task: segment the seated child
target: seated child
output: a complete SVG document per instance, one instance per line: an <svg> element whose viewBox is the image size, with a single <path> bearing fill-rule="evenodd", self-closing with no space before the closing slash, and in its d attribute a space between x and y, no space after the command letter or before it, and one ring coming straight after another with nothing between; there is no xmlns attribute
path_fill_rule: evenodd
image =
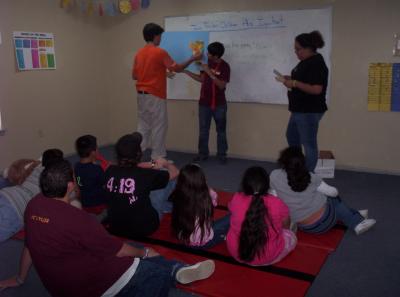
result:
<svg viewBox="0 0 400 297"><path fill-rule="evenodd" d="M164 159L159 159L148 168L143 168L145 164L139 163L142 156L141 145L142 137L140 133L135 132L124 136L119 139L116 145L117 165L110 165L105 172L106 178L106 190L109 204L108 213L108 220L110 232L118 236L122 236L134 239L143 236L150 235L158 229L160 222L160 218L164 211L168 201L167 200L172 190L170 180L175 179L179 172L175 166ZM151 200L150 192L161 189L163 190L157 194L158 200ZM166 170L155 169L161 167L165 168Z"/></svg>
<svg viewBox="0 0 400 297"><path fill-rule="evenodd" d="M170 197L173 204L172 217L172 229L177 239L190 246L200 248L209 248L224 240L229 227L229 215L213 222L213 207L217 206L217 193L208 187L205 176L201 168L195 164L189 164L182 168L178 177L176 187Z"/></svg>
<svg viewBox="0 0 400 297"><path fill-rule="evenodd" d="M107 166L107 162L102 157L102 166L95 163L101 156L98 152L97 141L96 137L89 135L85 135L78 138L75 144L77 152L80 158L79 162L75 164L74 170L77 184L79 188L81 201L83 207L86 211L97 214L101 213L105 209L106 197L106 193L104 189L105 183L105 175L102 167Z"/></svg>
<svg viewBox="0 0 400 297"><path fill-rule="evenodd" d="M246 170L241 183L241 192L235 194L228 206L231 213L230 227L227 237L227 246L230 253L237 261L251 265L271 265L281 260L293 250L298 242L296 236L292 231L288 230L290 223L288 207L278 198L268 194L269 184L269 176L263 167L251 167Z"/></svg>
<svg viewBox="0 0 400 297"><path fill-rule="evenodd" d="M367 231L377 222L373 219L367 219L367 210L363 210L363 214L346 206L338 196L338 192L336 188L329 186L323 182L321 178L314 174L309 172L306 166L305 158L300 147L289 147L282 151L278 160L281 169L277 169L272 172L270 177L271 181L271 187L277 194L289 207L291 218L303 232L314 233L323 233L329 230L340 220L348 227L354 230L357 235Z"/></svg>
<svg viewBox="0 0 400 297"><path fill-rule="evenodd" d="M5 241L23 228L23 218L26 207L29 201L40 192L39 183L39 177L44 168L57 161L63 160L63 152L58 149L49 149L44 152L42 156L42 163L32 160L31 159L31 164L28 169L31 173L18 185L7 187L0 189L0 242ZM9 169L13 172L13 164ZM15 174L21 176L26 174Z"/></svg>
<svg viewBox="0 0 400 297"><path fill-rule="evenodd" d="M11 164L10 167L6 168L3 172L3 177L0 183L0 188L8 186L21 185L25 180L32 172L41 162L39 160L27 159L18 159Z"/></svg>

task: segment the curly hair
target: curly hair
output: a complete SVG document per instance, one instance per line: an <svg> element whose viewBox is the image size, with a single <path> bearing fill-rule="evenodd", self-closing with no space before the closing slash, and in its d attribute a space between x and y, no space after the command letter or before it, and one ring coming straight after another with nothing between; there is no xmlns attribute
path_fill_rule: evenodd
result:
<svg viewBox="0 0 400 297"><path fill-rule="evenodd" d="M201 168L198 165L190 164L183 167L180 171L175 189L169 198L173 202L172 219L171 223L173 233L178 239L186 244L190 244L190 235L195 231L196 227L200 228L201 234L200 240L202 241L206 233L211 227L213 219L213 206L205 176Z"/></svg>
<svg viewBox="0 0 400 297"><path fill-rule="evenodd" d="M251 196L251 202L241 226L241 229L239 239L239 246L238 250L240 259L245 262L251 262L256 257L261 257L264 253L264 248L268 241L268 231L270 227L274 228L271 222L268 211L264 203L264 196L267 195L269 187L269 176L265 169L261 167L249 167L244 174L241 185L241 191L247 196Z"/></svg>
<svg viewBox="0 0 400 297"><path fill-rule="evenodd" d="M310 48L314 53L319 48L320 48L324 47L325 43L323 39L322 35L318 30L317 32L316 30L309 33L303 33L301 34L296 36L295 41L299 43L301 47L306 48Z"/></svg>
<svg viewBox="0 0 400 297"><path fill-rule="evenodd" d="M307 188L311 181L311 176L306 166L305 157L300 147L289 147L281 151L278 163L281 167L287 173L288 183L292 190L296 192L302 192Z"/></svg>

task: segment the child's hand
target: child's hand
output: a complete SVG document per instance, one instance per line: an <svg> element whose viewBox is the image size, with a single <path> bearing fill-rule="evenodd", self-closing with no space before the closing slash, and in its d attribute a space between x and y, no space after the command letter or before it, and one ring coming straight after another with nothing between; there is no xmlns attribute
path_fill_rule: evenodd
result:
<svg viewBox="0 0 400 297"><path fill-rule="evenodd" d="M203 53L201 52L199 52L197 53L192 56L192 60L195 61L201 60L203 55Z"/></svg>
<svg viewBox="0 0 400 297"><path fill-rule="evenodd" d="M149 252L148 250L148 253L147 257L155 257L161 255L152 248L148 248Z"/></svg>
<svg viewBox="0 0 400 297"><path fill-rule="evenodd" d="M207 73L210 73L211 72L208 66L208 64L201 64L201 70L202 70Z"/></svg>
<svg viewBox="0 0 400 297"><path fill-rule="evenodd" d="M1 281L0 282L0 291L4 290L4 289L13 287L17 287L21 285L22 284L17 281L17 277L15 276Z"/></svg>
<svg viewBox="0 0 400 297"><path fill-rule="evenodd" d="M167 78L172 79L175 77L176 73L171 71L167 71L166 75L167 73Z"/></svg>
<svg viewBox="0 0 400 297"><path fill-rule="evenodd" d="M156 169L160 169L166 167L166 166L168 163L168 161L164 158L160 158L156 160L155 161L155 165L156 163L155 167Z"/></svg>

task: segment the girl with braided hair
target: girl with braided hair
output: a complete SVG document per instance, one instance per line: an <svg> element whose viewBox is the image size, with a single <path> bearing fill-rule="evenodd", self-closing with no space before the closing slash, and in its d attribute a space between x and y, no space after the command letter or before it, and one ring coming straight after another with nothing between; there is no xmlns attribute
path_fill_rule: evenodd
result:
<svg viewBox="0 0 400 297"><path fill-rule="evenodd" d="M227 243L228 249L231 254L237 261L251 265L270 265L281 260L295 248L297 241L296 235L289 229L290 221L288 207L278 198L268 194L269 186L269 176L265 169L261 167L251 167L246 170L241 183L241 191L236 193L229 204L229 209L231 213L231 217L230 228L227 237Z"/></svg>

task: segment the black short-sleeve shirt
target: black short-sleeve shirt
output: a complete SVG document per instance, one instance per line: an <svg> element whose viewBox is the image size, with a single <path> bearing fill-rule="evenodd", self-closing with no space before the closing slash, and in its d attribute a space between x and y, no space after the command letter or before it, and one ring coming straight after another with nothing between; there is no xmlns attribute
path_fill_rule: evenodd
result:
<svg viewBox="0 0 400 297"><path fill-rule="evenodd" d="M137 238L141 236L146 236L156 231L159 226L159 220L157 211L152 206L149 195L151 191L164 188L168 184L169 178L169 171L148 169L136 167L123 167L112 165L105 171L106 179L106 191L108 194L108 204L109 202L108 214L110 230L113 234L130 238Z"/></svg>
<svg viewBox="0 0 400 297"><path fill-rule="evenodd" d="M323 87L322 93L318 95L308 94L296 88L294 88L288 92L289 104L289 109L291 112L314 113L321 113L327 111L326 98L326 93L328 81L328 69L321 54L316 54L305 60L300 61L296 67L292 70L291 77L293 79L305 83L313 85L322 85Z"/></svg>
<svg viewBox="0 0 400 297"><path fill-rule="evenodd" d="M100 205L106 202L105 196L104 185L104 171L99 165L91 163L82 163L78 162L75 166L74 170L76 178L77 184L80 190L82 206L87 207L91 207Z"/></svg>

